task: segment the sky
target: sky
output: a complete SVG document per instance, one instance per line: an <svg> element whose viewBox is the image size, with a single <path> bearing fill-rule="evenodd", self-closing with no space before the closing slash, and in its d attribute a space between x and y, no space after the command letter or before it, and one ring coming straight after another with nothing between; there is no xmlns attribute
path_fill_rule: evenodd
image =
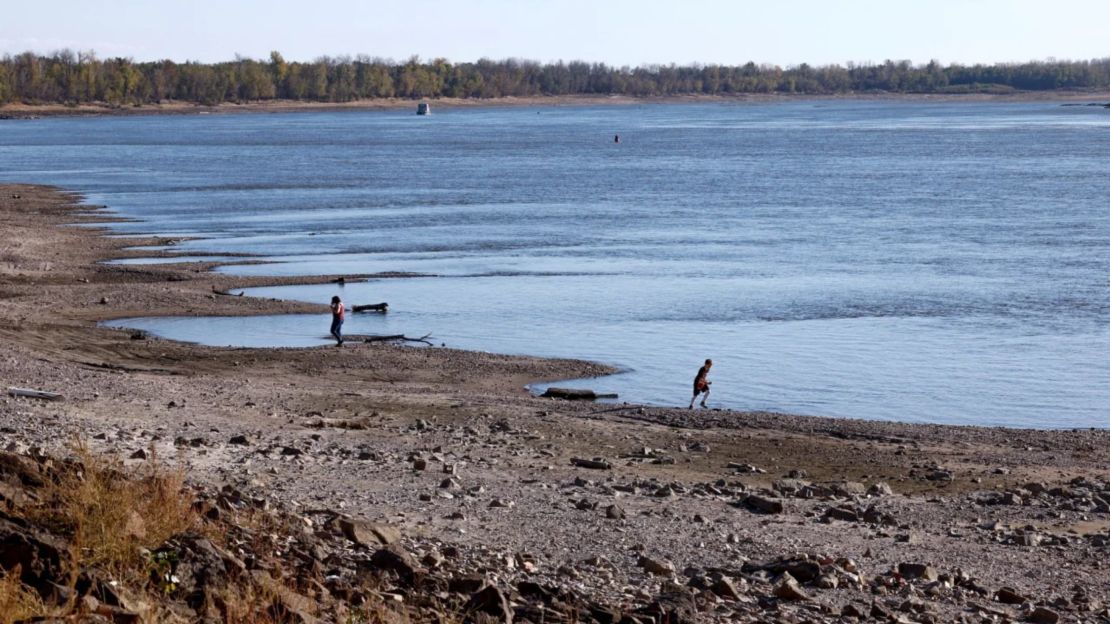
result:
<svg viewBox="0 0 1110 624"><path fill-rule="evenodd" d="M512 58L541 61L582 60L616 65L769 63L784 66L881 62L887 59L971 63L1018 62L1053 58L1077 60L1110 57L1110 2L1103 0L685 0L281 0L52 0L48 2L4 1L0 29L0 54L49 53L62 49L96 52L101 58L121 56L139 61L158 60L217 62L243 57L265 58L278 49L287 60L308 61L322 56L365 55L397 60L445 58L452 62Z"/></svg>

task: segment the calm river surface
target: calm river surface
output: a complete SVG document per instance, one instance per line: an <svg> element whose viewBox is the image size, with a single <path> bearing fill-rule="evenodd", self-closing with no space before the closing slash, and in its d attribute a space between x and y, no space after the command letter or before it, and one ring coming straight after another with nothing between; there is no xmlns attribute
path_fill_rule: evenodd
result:
<svg viewBox="0 0 1110 624"><path fill-rule="evenodd" d="M244 252L268 256L274 263L220 268L242 276L409 271L436 276L345 285L258 289L250 294L324 302L337 293L349 303L390 302L389 316L354 316L345 326L347 333L433 333L436 342L467 349L593 359L621 366L627 373L578 384L621 394L621 400L685 406L692 377L705 357L714 358L712 403L719 406L874 419L1038 427L1110 427L1110 110L1042 103L806 102L771 104L495 108L440 111L424 118L402 111L51 119L0 122L0 181L60 184L139 222L114 225L115 232L198 237L173 248L199 257ZM222 345L326 345L327 316L292 316L257 319L134 319L122 324L177 339Z"/></svg>

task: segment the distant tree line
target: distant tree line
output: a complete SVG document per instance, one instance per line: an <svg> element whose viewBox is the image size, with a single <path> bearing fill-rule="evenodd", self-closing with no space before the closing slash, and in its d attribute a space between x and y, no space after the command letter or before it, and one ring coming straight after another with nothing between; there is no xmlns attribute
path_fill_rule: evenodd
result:
<svg viewBox="0 0 1110 624"><path fill-rule="evenodd" d="M516 59L454 63L441 59L422 61L416 57L402 63L367 57L323 57L312 62L288 62L276 51L266 60L242 58L220 63L135 62L126 58L98 59L94 53L63 51L47 56L26 53L0 58L0 105L12 102L74 104L98 102L121 106L176 101L209 104L281 99L320 102L343 102L371 98L487 98L550 95L605 95L654 96L704 94L833 94L855 92L936 93L1004 92L1013 90L1098 89L1110 87L1110 58L1088 61L1046 61L1012 64L943 66L934 61L924 65L890 61L878 64L779 67L771 65L652 65L633 68L575 61L544 64Z"/></svg>

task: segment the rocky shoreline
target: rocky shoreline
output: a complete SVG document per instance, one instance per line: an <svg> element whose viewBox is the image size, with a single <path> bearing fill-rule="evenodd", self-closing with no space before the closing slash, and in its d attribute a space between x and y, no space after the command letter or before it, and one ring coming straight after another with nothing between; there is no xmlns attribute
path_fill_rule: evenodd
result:
<svg viewBox="0 0 1110 624"><path fill-rule="evenodd" d="M0 378L4 385L59 392L64 401L0 396L0 442L10 455L5 465L52 462L70 456L74 439L140 473L157 461L183 470L202 518L220 517L252 535L219 547L241 564L246 577L311 579L315 584L293 584L298 606L274 621L345 621L352 603L379 602L385 617L474 621L695 622L1110 622L1110 430L1045 431L923 425L724 411L600 405L531 397L523 388L529 382L605 374L610 370L597 364L379 344L301 349L221 349L182 344L95 326L104 319L175 314L228 315L318 312L326 323L326 306L216 295L247 286L293 281L213 275L205 263L130 266L98 264L101 260L132 255L121 248L165 241L103 237L96 228L66 226L109 220L71 195L43 187L0 186ZM268 544L235 517L248 511L275 514L279 546ZM180 622L217 616L185 600L185 590L163 596ZM4 470L4 501L14 500L20 472ZM184 558L197 544L173 543Z"/></svg>

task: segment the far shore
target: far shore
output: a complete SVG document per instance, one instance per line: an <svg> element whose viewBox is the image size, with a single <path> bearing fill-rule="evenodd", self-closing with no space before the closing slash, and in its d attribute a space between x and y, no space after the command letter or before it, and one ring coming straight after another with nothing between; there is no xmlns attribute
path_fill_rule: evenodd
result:
<svg viewBox="0 0 1110 624"><path fill-rule="evenodd" d="M206 105L176 101L139 105L113 105L101 102L72 106L60 104L29 104L19 103L0 106L0 119L17 119L54 116L105 116L304 112L337 111L392 110L414 109L418 102L425 101L431 104L432 110L493 107L579 107L609 105L627 106L640 105L703 103L710 104L760 104L807 101L848 101L967 102L1049 102L1065 104L1110 104L1110 91L1017 91L1009 93L979 93L957 94L873 92L830 94L777 94L691 95L651 96L601 95L580 96L576 95L482 98L430 98L426 99L392 98L366 99L340 103L291 100L272 100Z"/></svg>

